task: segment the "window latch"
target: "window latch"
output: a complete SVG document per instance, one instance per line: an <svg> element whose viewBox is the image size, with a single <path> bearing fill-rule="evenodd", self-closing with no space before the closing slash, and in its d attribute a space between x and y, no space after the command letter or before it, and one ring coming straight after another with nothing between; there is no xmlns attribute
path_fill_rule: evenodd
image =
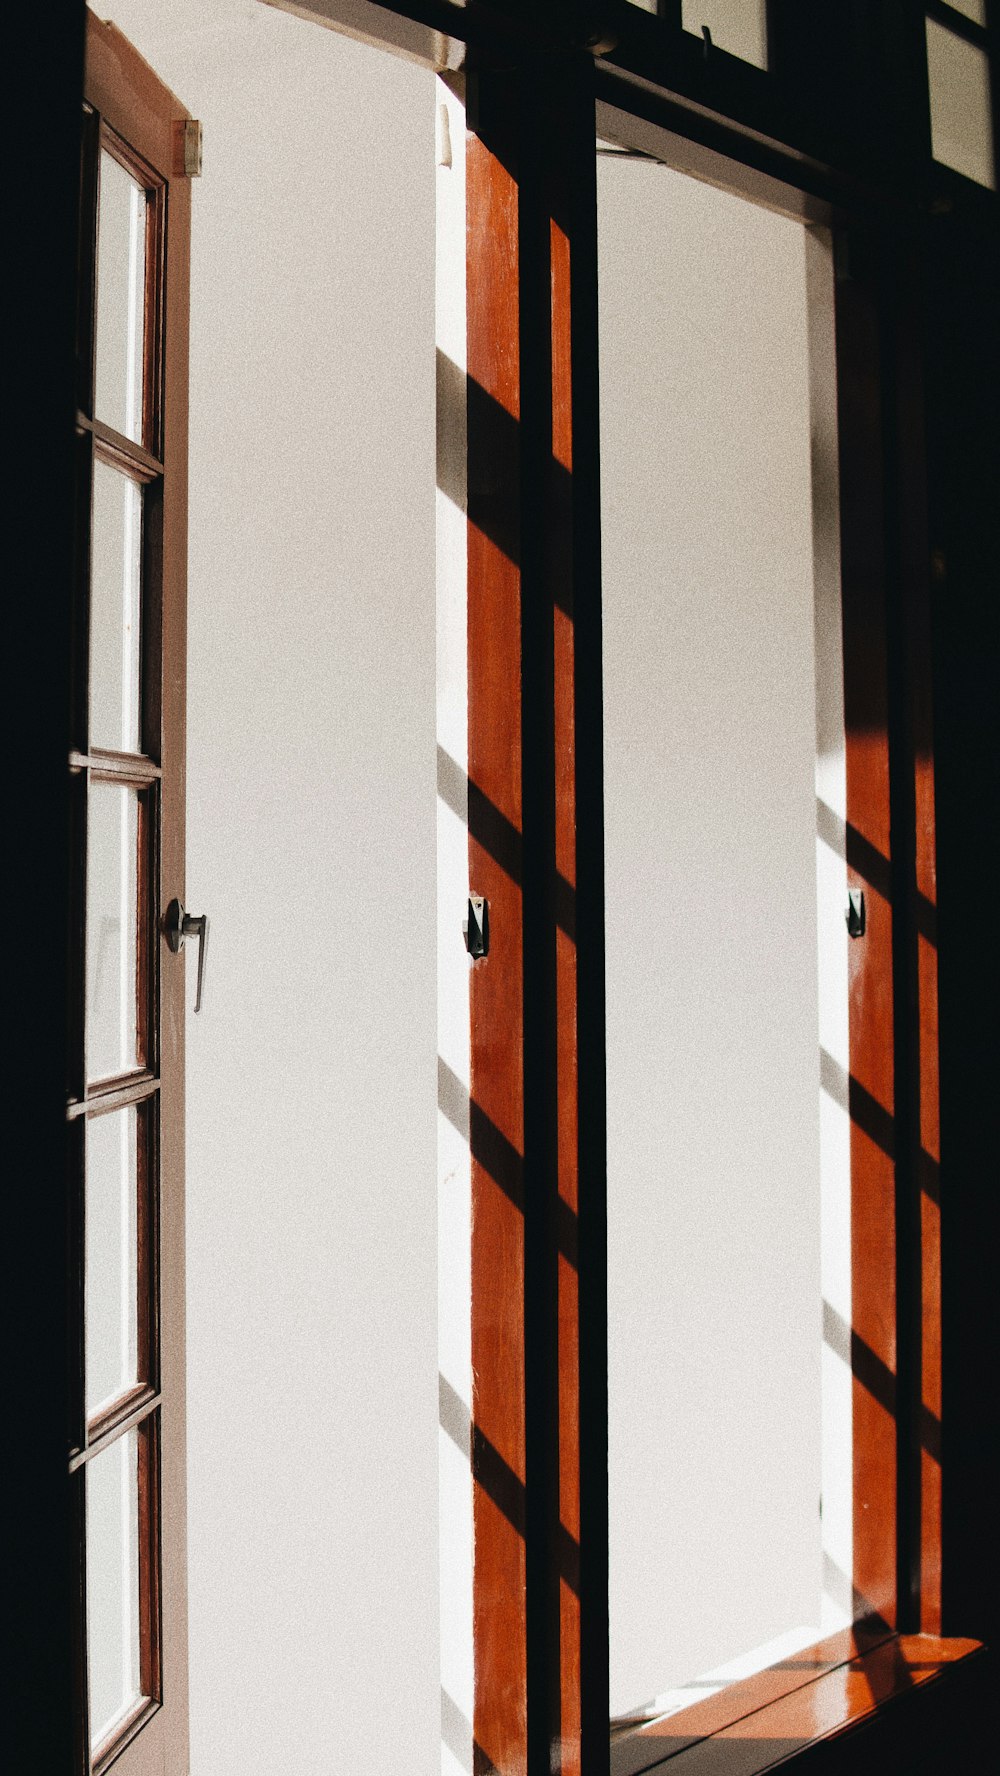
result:
<svg viewBox="0 0 1000 1776"><path fill-rule="evenodd" d="M484 897L470 896L468 900L468 917L463 923L463 933L470 958L477 959L487 956L489 949L489 914L488 903Z"/></svg>
<svg viewBox="0 0 1000 1776"><path fill-rule="evenodd" d="M196 997L194 1009L197 1014L201 1009L202 1005L209 930L209 923L207 914L196 916L186 913L179 900L173 899L168 908L162 924L168 947L173 954L180 953L188 937L198 937L198 963Z"/></svg>

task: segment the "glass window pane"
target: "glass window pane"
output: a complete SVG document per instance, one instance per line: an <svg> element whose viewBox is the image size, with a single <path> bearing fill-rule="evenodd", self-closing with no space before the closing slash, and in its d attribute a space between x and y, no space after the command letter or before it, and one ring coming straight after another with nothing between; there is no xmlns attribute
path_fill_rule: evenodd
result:
<svg viewBox="0 0 1000 1776"><path fill-rule="evenodd" d="M88 802L87 871L87 989L86 1056L88 1080L107 1078L135 1068L138 1063L137 972L138 848L138 795L134 788L98 782L91 787Z"/></svg>
<svg viewBox="0 0 1000 1776"><path fill-rule="evenodd" d="M137 1268L138 1112L134 1106L86 1120L86 1373L88 1417L130 1387L137 1379Z"/></svg>
<svg viewBox="0 0 1000 1776"><path fill-rule="evenodd" d="M709 1693L735 1658L754 1670L840 1624L823 1573L851 1567L850 1368L825 1392L822 1293L850 1321L833 1259L849 1246L849 1169L822 1102L820 1039L840 1061L847 1016L846 868L842 853L827 856L819 906L817 875L817 783L823 787L825 829L843 832L840 569L832 267L799 225L657 165L608 155L598 161L607 1016L610 1699L617 1726Z"/></svg>
<svg viewBox="0 0 1000 1776"><path fill-rule="evenodd" d="M926 21L933 158L989 188L995 185L988 58L982 50L939 25L935 20Z"/></svg>
<svg viewBox="0 0 1000 1776"><path fill-rule="evenodd" d="M93 746L125 751L139 750L140 612L142 491L134 481L97 459L94 468L90 637L90 742Z"/></svg>
<svg viewBox="0 0 1000 1776"><path fill-rule="evenodd" d="M985 27L987 22L985 0L947 0L948 4L955 10L974 22Z"/></svg>
<svg viewBox="0 0 1000 1776"><path fill-rule="evenodd" d="M91 1746L105 1741L116 1722L140 1697L138 1510L138 1433L133 1429L90 1462L86 1469L87 1567L87 1607Z"/></svg>
<svg viewBox="0 0 1000 1776"><path fill-rule="evenodd" d="M703 25L708 27L714 45L761 68L767 67L766 0L682 0L682 25L685 30L701 36Z"/></svg>
<svg viewBox="0 0 1000 1776"><path fill-rule="evenodd" d="M105 150L101 153L99 203L95 380L95 416L135 441L142 442L146 194L142 186Z"/></svg>

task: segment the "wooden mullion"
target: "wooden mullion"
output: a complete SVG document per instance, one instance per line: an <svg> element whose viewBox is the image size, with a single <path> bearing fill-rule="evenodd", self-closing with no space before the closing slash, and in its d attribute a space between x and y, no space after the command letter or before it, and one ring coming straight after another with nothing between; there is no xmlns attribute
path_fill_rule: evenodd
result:
<svg viewBox="0 0 1000 1776"><path fill-rule="evenodd" d="M573 776L571 816L575 870L575 972L566 983L567 1000L575 996L576 1066L568 1103L560 1087L561 1128L575 1118L575 1141L566 1157L576 1165L577 1217L577 1303L560 1302L560 1327L569 1349L560 1355L560 1419L569 1440L565 1458L579 1473L580 1765L583 1776L600 1776L607 1770L609 1703L608 1582L607 1135L606 1070L603 680L599 420L597 170L594 152L596 68L581 58L568 70L570 125L562 136L563 174L569 192L570 258L558 260L554 296L564 291L562 311L554 314L556 338L569 336L570 417L572 425L572 711L563 707L567 675L557 652L557 741L560 754L570 743ZM572 1441L574 1385L578 1390L578 1442ZM560 1196L569 1197L561 1137ZM564 412L564 385L556 378L557 414ZM559 813L560 846L565 845L563 812ZM571 1527L564 1502L561 1531ZM564 365L564 349L557 346L556 363Z"/></svg>
<svg viewBox="0 0 1000 1776"><path fill-rule="evenodd" d="M76 1771L87 1771L89 1767L90 1739L90 1709L89 1654L86 1615L86 1510L85 1475L80 1464L69 1476L70 1514L70 1564L72 1591L73 1723L74 1767Z"/></svg>
<svg viewBox="0 0 1000 1776"><path fill-rule="evenodd" d="M97 1087L88 1087L87 1095L72 1099L67 1108L67 1118L71 1121L89 1116L113 1111L131 1104L139 1104L148 1100L160 1091L160 1081L151 1072L144 1072L139 1076L124 1075L112 1081L99 1083Z"/></svg>
<svg viewBox="0 0 1000 1776"><path fill-rule="evenodd" d="M85 413L77 411L77 428L91 432L98 447L96 453L103 460L127 473L144 485L163 474L163 460L143 444L128 438L104 421L89 418Z"/></svg>
<svg viewBox="0 0 1000 1776"><path fill-rule="evenodd" d="M473 966L470 983L472 1240L473 1508L475 1555L473 1609L475 1660L473 1725L476 1776L496 1766L506 1776L524 1776L528 1768L525 1507L523 932L521 884L482 840L490 819L497 815L520 842L522 832L521 679L519 231L515 76L484 74L470 78L467 158L468 713L470 890L486 897L490 908L491 952Z"/></svg>
<svg viewBox="0 0 1000 1776"><path fill-rule="evenodd" d="M855 1614L878 1632L897 1620L897 1448L896 1217L892 871L885 584L883 437L877 392L881 379L878 245L856 229L839 237L835 301L840 465L848 884L865 895L865 931L849 948L849 1006L853 1419L854 1461L853 1493Z"/></svg>
<svg viewBox="0 0 1000 1776"><path fill-rule="evenodd" d="M554 1148L545 1147L545 1218L540 1227L539 1348L529 1351L529 1372L542 1376L550 1363L554 1394L537 1434L547 1442L540 1477L549 1490L545 1541L533 1604L548 1661L538 1673L539 1769L559 1768L562 1776L602 1776L608 1760L608 1640L606 1257L606 1161L604 1028L603 781L598 427L596 130L593 62L581 55L547 68L537 96L539 181L536 194L545 347L536 358L545 383L534 396L546 420L539 506L533 525L544 539L541 582L525 593L539 609L539 720L547 723L548 804L539 823L544 961L553 971L551 1018L548 1116Z"/></svg>
<svg viewBox="0 0 1000 1776"><path fill-rule="evenodd" d="M159 1711L161 1705L159 1701L143 1696L115 1727L112 1733L93 1752L91 1762L92 1776L102 1776L125 1751L142 1730Z"/></svg>
<svg viewBox="0 0 1000 1776"><path fill-rule="evenodd" d="M161 1588L161 1537L159 1412L154 1412L140 1426L138 1441L139 1575L140 1687L143 1695L158 1703L162 1701Z"/></svg>
<svg viewBox="0 0 1000 1776"><path fill-rule="evenodd" d="M163 459L163 368L164 346L164 289L165 283L167 190L164 182L158 181L154 188L147 190L144 273L143 392L142 438L144 446L155 459Z"/></svg>
<svg viewBox="0 0 1000 1776"><path fill-rule="evenodd" d="M942 1361L935 788L930 635L930 568L922 363L924 350L920 248L916 237L903 236L894 242L887 275L887 387L893 480L891 596L889 602L892 710L896 1021L897 1118L901 1135L897 1164L897 1210L899 1223L900 1411L900 1596L908 1629L941 1633L942 1445Z"/></svg>
<svg viewBox="0 0 1000 1776"><path fill-rule="evenodd" d="M520 430L522 529L521 680L524 984L523 1029L524 1085L525 1380L527 1497L526 1524L526 1625L529 1771L548 1771L560 1756L561 1728L559 1525L560 1521L559 1408L558 1267L559 1072L557 920L558 903L558 848L555 597L568 591L566 509L560 513L556 495L569 473L554 457L553 209L563 216L546 108L561 69L525 70L520 81L519 203L521 412Z"/></svg>
<svg viewBox="0 0 1000 1776"><path fill-rule="evenodd" d="M71 769L78 771L89 771L93 781L116 782L142 790L157 782L162 776L161 766L152 759L142 754L121 753L95 750L90 753L72 751L69 760Z"/></svg>
<svg viewBox="0 0 1000 1776"><path fill-rule="evenodd" d="M130 1431L141 1424L162 1406L162 1394L146 1385L139 1384L125 1395L95 1421L89 1433L86 1447L73 1453L68 1466L72 1474L96 1458Z"/></svg>
<svg viewBox="0 0 1000 1776"><path fill-rule="evenodd" d="M67 1268L68 1290L67 1331L68 1407L68 1441L71 1455L83 1449L86 1441L85 1266L86 1199L85 1192L85 1130L83 1118L69 1123L66 1130L67 1184Z"/></svg>
<svg viewBox="0 0 1000 1776"><path fill-rule="evenodd" d="M160 785L155 783L138 793L137 798L136 947L135 998L138 1061L148 1072L157 1072L158 1023L154 967L156 941L159 930L156 860L158 848Z"/></svg>
<svg viewBox="0 0 1000 1776"><path fill-rule="evenodd" d="M608 1757L603 921L600 618L597 511L596 188L593 70L588 57L471 82L467 188L470 883L490 900L491 954L473 968L471 1001L473 1238L475 1768L601 1776ZM521 840L513 870L489 849L489 819L499 812ZM588 951L578 953L577 888L583 872ZM507 1473L506 1510L498 1507L496 1479ZM505 1177L494 1162L499 1148L508 1155ZM583 1328L585 1308L601 1323ZM581 1075L592 1097L583 1109ZM577 753L581 723L590 736Z"/></svg>
<svg viewBox="0 0 1000 1776"><path fill-rule="evenodd" d="M75 563L72 623L70 734L74 750L70 756L71 766L86 755L89 744L89 646L93 508L94 444L93 433L87 422L78 422L76 461Z"/></svg>
<svg viewBox="0 0 1000 1776"><path fill-rule="evenodd" d="M140 641L140 744L145 757L162 765L163 655L163 534L164 486L162 476L148 482L143 494L142 511Z"/></svg>
<svg viewBox="0 0 1000 1776"><path fill-rule="evenodd" d="M160 1188L161 1174L159 1128L161 1103L158 1095L147 1098L138 1108L140 1142L138 1151L137 1202L137 1227L138 1257L136 1282L137 1300L137 1372L158 1394L162 1388L160 1356Z"/></svg>

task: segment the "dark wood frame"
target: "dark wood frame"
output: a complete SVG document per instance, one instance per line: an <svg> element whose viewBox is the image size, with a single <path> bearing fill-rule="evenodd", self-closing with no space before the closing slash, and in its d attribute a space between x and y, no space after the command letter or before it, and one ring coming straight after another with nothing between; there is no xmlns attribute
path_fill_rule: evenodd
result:
<svg viewBox="0 0 1000 1776"><path fill-rule="evenodd" d="M938 1367L943 1381L940 1535L919 1501L929 1551L940 1563L941 1624L948 1635L1000 1632L1000 1572L993 1524L1000 1469L990 1354L1000 1329L992 1260L997 1248L995 1093L999 983L992 928L997 846L982 809L996 805L995 608L991 565L1000 549L996 415L1000 401L995 319L997 198L930 164L919 7L891 3L771 0L771 74L744 68L680 32L676 17L650 18L618 0L594 0L590 8L499 0L460 7L447 0L314 0L329 19L436 65L445 58L517 65L617 42L593 75L599 97L659 116L703 175L736 164L748 195L762 196L790 171L805 208L818 201L903 219L924 312L907 340L890 277L877 328L883 345L873 399L891 417L890 617L886 629L896 761L889 781L896 814L912 809L909 837L894 825L895 951L897 988L908 1008L914 975L911 935L938 931L937 974L918 953L919 1024L897 1018L896 1158L909 1153L908 1241L927 1213L928 1191L913 1214L913 1164L935 1180L941 1232L924 1226L919 1247L921 1286L934 1293L939 1256L943 1302L940 1353L921 1327L919 1410L935 1408ZM73 31L42 7L18 18L11 138L33 142L10 192L16 229L33 243L15 289L22 305L11 361L23 448L13 462L7 564L19 592L7 614L14 748L31 757L32 771L14 779L14 898L49 930L63 930L70 891L72 787L66 782L74 519L73 357L83 16ZM8 1479L15 1490L8 1598L18 1626L11 1657L6 1740L17 1768L69 1769L76 1740L69 1627L76 1584L74 1498L65 1481L67 1309L62 1271L67 1233L63 1084L44 1063L70 1022L72 977L61 946L22 945L8 957L10 1001L32 1012L11 1057L12 1139L21 1130L41 1187L15 1193L4 1254L4 1299L33 1365L11 1367L11 1412L23 1435ZM880 1772L904 1769L929 1747L945 1747L958 1767L987 1767L989 1739L962 1671L984 1666L981 1656L935 1686L940 1703L926 1738L912 1695L879 1712ZM932 470L927 518L932 563L929 618L900 594L912 576L926 592L927 558L900 487L927 488L926 463ZM597 1080L599 983L577 983L582 1079ZM582 1480L591 1485L590 1524L600 1530L600 1413L581 1413ZM817 1768L859 1771L869 1735L864 1730L799 1757ZM591 725L577 731L578 781L599 782L599 742ZM932 656L936 846L929 824L927 637ZM600 1107L580 1089L577 1127L591 1166L600 1162L581 1134L600 1122ZM914 348L923 363L923 393L888 365ZM934 998L940 996L940 1113L934 1107ZM575 884L578 923L595 891L596 864ZM922 410L924 442L901 437L914 399ZM597 1282L599 1232L592 1226L590 1255L577 1274ZM585 278L573 296L585 316L589 301ZM578 798L578 841L591 804ZM940 905L931 895L935 849Z"/></svg>
<svg viewBox="0 0 1000 1776"><path fill-rule="evenodd" d="M517 67L470 72L467 186L470 883L491 900L492 954L474 969L471 1008L476 1689L473 1728L477 1771L607 1770L605 1354L593 1329L603 1322L603 1036L602 971L599 589L592 578L597 500L594 296L594 195L583 169L597 97L640 121L665 162L833 231L838 269L836 303L848 792L847 875L866 894L867 936L850 951L853 1304L848 1356L854 1373L855 1628L804 1655L807 1676L778 1667L664 1728L615 1745L612 1768L622 1775L685 1754L690 1771L730 1768L732 1735L746 1739L740 1769L765 1768L775 1747L750 1743L795 1718L799 1755L830 1734L852 1733L850 1756L881 1769L907 1737L913 1756L929 1719L919 1685L967 1660L977 1676L950 1733L973 1732L984 1667L978 1641L942 1640L941 1345L933 775L922 366L921 239L903 201L906 186L944 190L908 137L880 188L847 156L841 169L789 151L733 118L706 117L697 78L667 98L621 54L595 66L566 39L561 57L526 46ZM728 68L729 90L751 96L751 78ZM905 1728L883 1704L907 1695ZM980 192L957 194L982 221ZM894 47L913 53L912 18ZM590 525L590 556L572 548ZM595 913L581 938L581 904Z"/></svg>
<svg viewBox="0 0 1000 1776"><path fill-rule="evenodd" d="M570 57L555 69L470 76L467 184L470 881L491 900L493 951L474 970L471 1009L476 1699L473 1740L479 1769L530 1770L557 1753L564 1771L607 1769L606 1354L594 1329L604 1325L603 982L599 585L596 578L595 208L591 128L566 129L567 89L594 111L592 64ZM836 304L847 747L849 881L867 896L867 938L850 953L855 1553L855 1630L843 1643L815 1648L816 1670L846 1670L893 1642L896 1629L939 1623L933 1506L912 1470L923 1419L922 1351L938 1346L940 1317L929 1238L913 1240L914 1176L897 1130L899 1105L921 1103L900 998L916 933L912 929L917 795L921 796L923 870L934 838L926 770L909 736L908 691L925 683L914 647L898 708L889 674L889 629L900 606L919 630L920 593L897 565L899 523L919 557L920 504L906 494L891 414L871 394L886 385L911 406L913 366L899 354L909 312L881 226L813 196L805 214L835 226L840 269ZM713 1710L720 1750L733 1720L775 1704L783 1679L770 1673ZM614 1770L651 1767L644 1737L614 1745ZM909 1363L900 1361L896 1300L922 1323ZM801 214L801 195L770 171L767 198ZM921 1655L936 1670L950 1663L952 1649L927 1641ZM744 183L733 164L729 186L760 197L759 169ZM933 970L924 965L923 1020L932 1019ZM898 1657L898 1688L912 1687L912 1660ZM678 1721L667 1756L691 1748ZM669 162L675 133L660 127L661 156ZM927 1097L933 1033L921 1054Z"/></svg>

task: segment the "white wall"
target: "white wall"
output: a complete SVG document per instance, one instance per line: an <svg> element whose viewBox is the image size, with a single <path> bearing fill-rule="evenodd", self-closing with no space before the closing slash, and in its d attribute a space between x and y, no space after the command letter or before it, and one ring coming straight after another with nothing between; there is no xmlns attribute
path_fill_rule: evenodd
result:
<svg viewBox="0 0 1000 1776"><path fill-rule="evenodd" d="M622 1714L787 1631L821 1622L821 1219L817 979L816 728L809 340L805 232L797 225L651 164L603 156L599 162L602 473L606 713L612 1713ZM842 906L829 939L843 949Z"/></svg>
<svg viewBox="0 0 1000 1776"><path fill-rule="evenodd" d="M188 905L213 919L205 1013L188 1024L190 1613L193 1776L250 1776L273 1769L434 1771L453 1754L439 1749L435 1068L434 81L422 71L247 0L114 0L114 18L205 125L205 172L193 195ZM812 548L804 240L798 229L649 166L601 162L601 204L611 1109L612 1697L620 1711L816 1614L819 1606L819 1198ZM471 1712L465 1465L445 1427L445 1701L458 1768ZM445 1127L442 1148L442 1371L456 1397L463 1386L465 1225L455 1185L466 1159ZM441 743L461 762L463 715L446 619L440 631ZM460 1079L463 963L441 976L442 1054ZM439 178L439 246L461 254L459 161ZM442 931L454 935L458 838L441 808ZM438 342L459 363L462 326L444 303ZM438 502L446 570L456 516Z"/></svg>
<svg viewBox="0 0 1000 1776"><path fill-rule="evenodd" d="M205 1011L188 1025L190 1659L193 1776L404 1770L418 1776L439 1768L435 1063L434 81L428 73L246 0L107 0L111 15L205 126L204 175L193 191L188 906L212 918Z"/></svg>

